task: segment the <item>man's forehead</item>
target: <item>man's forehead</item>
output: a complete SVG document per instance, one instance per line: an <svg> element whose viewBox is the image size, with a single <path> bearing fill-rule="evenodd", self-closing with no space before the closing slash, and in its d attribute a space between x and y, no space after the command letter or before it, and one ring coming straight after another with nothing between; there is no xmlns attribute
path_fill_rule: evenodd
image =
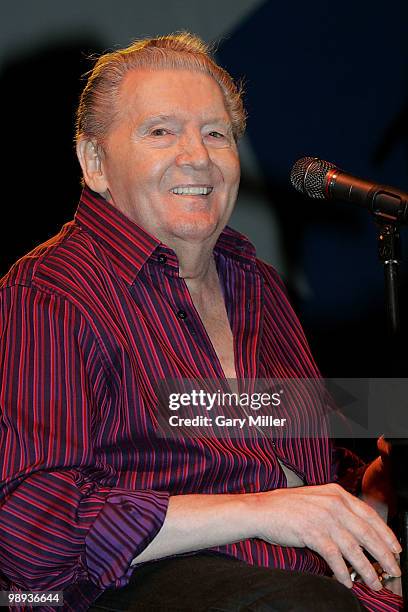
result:
<svg viewBox="0 0 408 612"><path fill-rule="evenodd" d="M140 117L167 117L181 115L184 109L193 109L206 115L210 115L215 119L230 122L228 113L225 106L224 96L219 85L211 75L198 71L187 69L152 69L138 68L128 72L122 82L119 93L119 105L121 110L132 116L136 114Z"/></svg>
<svg viewBox="0 0 408 612"><path fill-rule="evenodd" d="M174 80L184 77L197 81L203 80L213 84L219 90L219 85L213 76L208 72L201 70L197 70L192 67L169 67L141 66L129 70L123 77L120 89L129 91L134 89L136 85L140 85L148 81L160 82L164 85Z"/></svg>

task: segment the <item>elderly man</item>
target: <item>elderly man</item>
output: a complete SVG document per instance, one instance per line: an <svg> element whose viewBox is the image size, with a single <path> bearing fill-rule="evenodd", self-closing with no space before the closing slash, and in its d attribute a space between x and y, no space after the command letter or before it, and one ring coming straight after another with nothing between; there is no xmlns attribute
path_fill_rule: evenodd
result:
<svg viewBox="0 0 408 612"><path fill-rule="evenodd" d="M0 573L2 590L64 591L65 610L86 611L96 599L101 609L164 610L362 610L398 610L401 599L383 587L362 549L369 551L389 575L400 575L395 556L401 549L395 535L369 506L339 486L330 440L226 436L218 438L189 436L176 440L157 435L157 383L164 379L236 379L312 377L319 376L301 329L274 269L256 258L250 242L226 226L236 200L240 174L237 141L244 131L245 117L240 93L227 73L214 63L202 42L188 33L143 41L101 57L89 77L78 111L77 149L85 186L76 215L55 237L20 260L2 280L0 298L1 343L0 440L2 454L0 512ZM352 585L345 560L360 574L362 581Z"/></svg>

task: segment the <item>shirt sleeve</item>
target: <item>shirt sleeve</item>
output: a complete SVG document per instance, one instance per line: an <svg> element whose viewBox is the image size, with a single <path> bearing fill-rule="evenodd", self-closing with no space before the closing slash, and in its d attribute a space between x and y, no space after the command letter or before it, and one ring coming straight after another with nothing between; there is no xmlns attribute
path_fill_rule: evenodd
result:
<svg viewBox="0 0 408 612"><path fill-rule="evenodd" d="M151 541L161 528L167 511L168 493L148 490L128 490L115 487L116 476L112 467L101 462L96 451L98 411L109 410L110 397L107 370L93 330L76 306L58 295L49 294L30 286L14 286L0 289L0 571L13 583L24 590L57 590L76 582L89 580L99 588L120 587L127 583L134 569L130 563Z"/></svg>

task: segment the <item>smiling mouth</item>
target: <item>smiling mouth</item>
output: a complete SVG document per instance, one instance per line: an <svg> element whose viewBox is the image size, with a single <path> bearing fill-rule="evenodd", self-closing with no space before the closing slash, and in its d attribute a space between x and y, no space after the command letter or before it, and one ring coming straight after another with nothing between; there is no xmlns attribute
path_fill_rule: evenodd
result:
<svg viewBox="0 0 408 612"><path fill-rule="evenodd" d="M208 196L213 190L213 187L209 186L177 186L170 190L173 194L178 195Z"/></svg>

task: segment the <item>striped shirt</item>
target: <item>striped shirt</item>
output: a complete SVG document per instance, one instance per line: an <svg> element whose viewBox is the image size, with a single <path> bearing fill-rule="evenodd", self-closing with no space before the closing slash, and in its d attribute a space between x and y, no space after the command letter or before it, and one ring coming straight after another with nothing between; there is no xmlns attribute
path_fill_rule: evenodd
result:
<svg viewBox="0 0 408 612"><path fill-rule="evenodd" d="M0 283L0 437L0 588L10 590L64 590L65 610L85 611L104 589L125 586L134 570L130 563L156 535L164 522L169 495L193 493L220 494L264 491L287 486L279 460L308 484L327 483L338 477L329 438L224 437L215 441L193 436L177 440L157 435L157 383L164 379L224 379L221 365L178 269L176 253L137 226L98 195L85 188L73 222L66 223L59 234L18 261ZM289 303L281 282L273 268L256 258L254 248L242 235L227 227L217 241L214 255L234 340L235 363L238 379L316 377L318 373L299 323ZM330 572L322 558L311 550L278 546L252 539L214 549L253 564L325 574ZM379 595L361 584L353 587L369 610L399 610L400 599L384 589ZM318 410L312 401L299 409L300 419L316 418Z"/></svg>

